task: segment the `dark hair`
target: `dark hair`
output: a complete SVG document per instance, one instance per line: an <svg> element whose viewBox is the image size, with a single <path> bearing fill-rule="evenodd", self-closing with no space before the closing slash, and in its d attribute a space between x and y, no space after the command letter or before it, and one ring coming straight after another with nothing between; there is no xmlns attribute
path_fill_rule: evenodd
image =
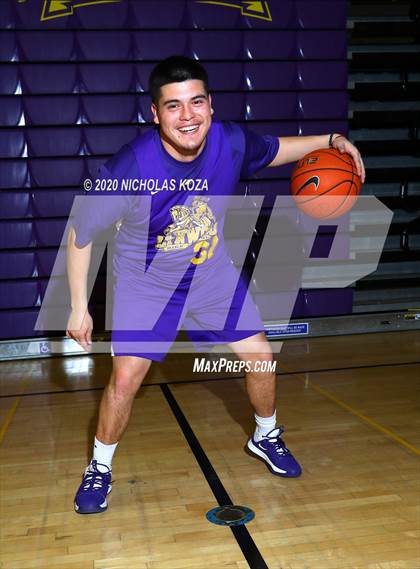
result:
<svg viewBox="0 0 420 569"><path fill-rule="evenodd" d="M201 64L197 61L184 56L171 56L157 64L151 72L149 80L149 92L154 103L157 104L160 94L160 88L166 84L194 79L203 81L205 89L208 94L208 76L206 71Z"/></svg>

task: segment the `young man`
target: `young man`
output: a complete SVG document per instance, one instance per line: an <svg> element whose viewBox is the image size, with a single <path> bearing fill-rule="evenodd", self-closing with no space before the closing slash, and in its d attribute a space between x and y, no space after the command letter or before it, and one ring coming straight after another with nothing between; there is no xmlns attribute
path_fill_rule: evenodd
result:
<svg viewBox="0 0 420 569"><path fill-rule="evenodd" d="M159 63L152 72L149 86L156 129L141 136L122 148L102 169L103 178L153 180L149 210L145 212L144 201L132 195L120 196L117 202L102 198L97 207L84 207L76 216L69 234L68 249L68 269L72 307L66 334L85 348L90 344L93 322L88 312L87 279L93 237L96 233L117 222L121 222L115 243L114 264L115 281L112 336L113 370L101 401L92 460L86 469L75 499L75 510L80 513L103 512L107 507L107 495L111 489L111 465L114 452L127 426L134 398L153 360L161 361L175 338L178 324L182 321L192 340L229 345L240 359L253 362L272 360L271 348L263 332L263 325L245 290L249 329L237 330L235 324L242 308L242 302L234 300L230 306L227 320L225 308L232 298L237 277L221 239L224 213L219 198L232 195L240 177L248 177L265 166L273 167L298 160L310 151L330 145L353 156L363 179L364 169L358 150L340 134L298 137L257 136L232 123L223 124L212 120L213 111L206 72L197 61L176 56ZM301 468L280 437L282 430L276 427L275 394L275 374L254 371L246 374L246 389L255 412L256 428L248 443L249 451L263 460L274 474L287 477L300 476ZM196 192L178 191L186 180L202 181ZM174 266L180 267L179 274L172 275L178 285L172 295L173 283L164 283ZM147 351L150 342L161 347ZM207 286L214 276L218 286ZM139 259L143 253L146 257L145 263ZM147 283L143 277L147 266Z"/></svg>

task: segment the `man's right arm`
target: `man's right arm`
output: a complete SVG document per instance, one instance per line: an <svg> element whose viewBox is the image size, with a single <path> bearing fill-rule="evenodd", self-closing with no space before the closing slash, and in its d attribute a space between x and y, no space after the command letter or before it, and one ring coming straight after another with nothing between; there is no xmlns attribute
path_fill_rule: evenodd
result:
<svg viewBox="0 0 420 569"><path fill-rule="evenodd" d="M66 335L77 341L83 348L87 348L91 343L93 324L92 319L88 311L87 285L92 246L95 236L125 217L133 208L132 196L118 186L118 190L112 195L94 193L87 196L77 196L78 201L68 236L67 251L67 268L71 299L71 313L67 324ZM121 181L122 179L139 178L138 166L134 152L129 145L126 145L104 165L99 170L99 179L108 179Z"/></svg>
<svg viewBox="0 0 420 569"><path fill-rule="evenodd" d="M71 299L71 313L67 324L66 335L75 340L85 349L91 344L91 339L93 327L93 322L88 310L87 287L88 273L91 256L92 243L88 243L85 247L80 248L75 245L76 235L74 228L72 226L69 232L67 246L67 269Z"/></svg>

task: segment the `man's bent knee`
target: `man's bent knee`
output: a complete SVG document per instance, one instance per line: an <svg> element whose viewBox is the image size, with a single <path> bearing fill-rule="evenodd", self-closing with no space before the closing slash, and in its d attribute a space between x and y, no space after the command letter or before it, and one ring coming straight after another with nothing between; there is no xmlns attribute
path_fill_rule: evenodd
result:
<svg viewBox="0 0 420 569"><path fill-rule="evenodd" d="M139 358L132 356L113 356L113 369L110 381L110 386L123 394L135 394L143 381L151 365L151 361L144 358Z"/></svg>

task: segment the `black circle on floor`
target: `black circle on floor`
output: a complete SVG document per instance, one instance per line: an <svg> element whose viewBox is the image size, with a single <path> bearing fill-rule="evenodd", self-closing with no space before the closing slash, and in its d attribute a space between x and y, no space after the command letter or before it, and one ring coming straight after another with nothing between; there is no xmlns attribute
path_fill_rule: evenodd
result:
<svg viewBox="0 0 420 569"><path fill-rule="evenodd" d="M206 513L206 518L212 523L219 525L225 525L229 526L236 525L242 525L247 523L255 517L255 513L251 509L244 506L232 505L228 505L215 508Z"/></svg>

